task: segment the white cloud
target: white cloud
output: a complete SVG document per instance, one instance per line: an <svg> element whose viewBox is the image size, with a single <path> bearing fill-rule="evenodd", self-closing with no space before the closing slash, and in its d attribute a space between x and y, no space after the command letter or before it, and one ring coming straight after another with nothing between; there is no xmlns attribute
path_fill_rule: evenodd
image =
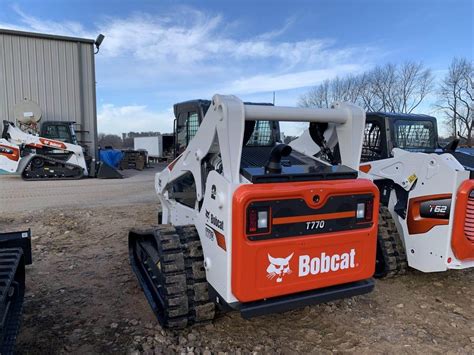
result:
<svg viewBox="0 0 474 355"><path fill-rule="evenodd" d="M117 106L113 104L102 104L98 110L98 131L101 133L111 133L120 135L123 133L132 131L137 132L157 131L163 133L169 133L173 131L173 122L174 116L172 110L160 111L156 111L150 110L146 105L141 105Z"/></svg>
<svg viewBox="0 0 474 355"><path fill-rule="evenodd" d="M15 5L12 7L17 16L21 24L13 23L0 23L0 28L7 28L17 30L24 30L34 32L53 34L76 37L95 38L95 37L92 33L85 30L82 24L72 21L57 22L53 21L43 20L30 15L21 10L18 6Z"/></svg>
<svg viewBox="0 0 474 355"><path fill-rule="evenodd" d="M137 13L124 17L109 17L98 20L94 29L85 29L81 23L69 21L57 22L43 20L27 14L17 7L13 7L21 24L0 23L0 27L5 27L57 34L93 38L101 31L106 37L100 53L106 58L131 57L136 60L157 65L164 62L180 65L187 65L207 63L211 65L225 66L234 61L273 59L283 69L299 64L306 65L316 65L348 59L358 51L363 52L371 48L352 48L340 50L333 47L334 43L331 39L311 39L296 41L277 41L276 38L287 32L295 21L293 17L289 18L282 27L268 32L248 36L248 38L238 39L227 29L226 21L220 14L214 15L186 7L174 11L173 16L162 15L158 16L142 13ZM225 62L217 64L216 60L221 60Z"/></svg>
<svg viewBox="0 0 474 355"><path fill-rule="evenodd" d="M292 16L281 26L262 33L242 34L245 23L233 23L219 14L201 11L187 7L174 8L170 15L137 13L129 14L119 17L98 17L94 25L86 27L80 23L72 21L57 22L32 16L15 6L15 23L0 23L0 27L78 37L95 38L99 32L106 36L96 60L96 65L98 93L105 92L109 96L120 97L114 103L108 99L99 109L99 132L119 133L128 131L153 130L168 132L172 130L172 113L164 110L155 111L146 106L129 104L149 100L161 103L161 107L171 107L171 103L197 98L209 98L215 93L244 95L302 88L315 85L326 79L360 71L369 67L372 60L384 54L369 46L351 47L341 47L331 38L309 38L298 40L285 40L284 35L295 25L296 19Z"/></svg>
<svg viewBox="0 0 474 355"><path fill-rule="evenodd" d="M361 65L351 64L346 64L326 69L312 70L278 75L267 75L265 74L236 80L232 82L230 87L224 91L231 91L238 94L243 93L243 94L259 92L264 92L286 90L310 86L315 85L323 81L334 77L338 75L342 76L351 73L356 74L367 68Z"/></svg>
<svg viewBox="0 0 474 355"><path fill-rule="evenodd" d="M265 40L273 39L278 37L282 35L294 24L296 20L296 16L293 16L286 20L286 21L284 25L280 28L267 32L264 33L258 36L258 39Z"/></svg>

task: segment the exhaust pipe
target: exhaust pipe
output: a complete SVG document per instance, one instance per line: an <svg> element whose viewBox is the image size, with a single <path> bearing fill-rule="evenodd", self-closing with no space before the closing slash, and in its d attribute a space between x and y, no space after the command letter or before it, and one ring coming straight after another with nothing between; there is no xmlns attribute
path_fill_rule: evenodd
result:
<svg viewBox="0 0 474 355"><path fill-rule="evenodd" d="M282 169L281 162L282 157L291 155L292 149L290 145L284 144L278 144L271 151L269 160L265 166L265 174L277 174L281 173Z"/></svg>

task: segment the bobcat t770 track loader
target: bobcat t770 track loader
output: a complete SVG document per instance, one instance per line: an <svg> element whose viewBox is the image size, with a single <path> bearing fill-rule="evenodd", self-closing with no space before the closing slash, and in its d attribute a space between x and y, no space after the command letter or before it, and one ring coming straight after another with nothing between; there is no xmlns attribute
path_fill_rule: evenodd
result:
<svg viewBox="0 0 474 355"><path fill-rule="evenodd" d="M370 180L357 178L365 121L365 112L357 106L339 103L328 109L314 109L275 107L271 105L244 103L234 96L215 95L211 102L198 100L175 105L177 149L179 156L155 178L155 187L163 209L158 228L130 231L129 242L131 265L159 321L164 327L179 328L213 319L217 303L224 309L238 310L246 318L370 292L374 287L372 277L375 267L379 191ZM341 141L340 152L342 164L333 165L279 142L279 121L309 122L311 134L318 140L321 125L333 124Z"/></svg>

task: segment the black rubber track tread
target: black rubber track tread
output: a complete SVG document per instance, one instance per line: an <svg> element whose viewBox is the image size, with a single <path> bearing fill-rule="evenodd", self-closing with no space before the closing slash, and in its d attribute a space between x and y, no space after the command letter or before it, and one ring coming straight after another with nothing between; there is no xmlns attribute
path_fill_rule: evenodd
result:
<svg viewBox="0 0 474 355"><path fill-rule="evenodd" d="M215 316L215 303L209 299L208 286L205 273L202 247L198 232L194 226L183 226L177 228L184 250L186 269L189 309L189 324L204 323L212 321Z"/></svg>
<svg viewBox="0 0 474 355"><path fill-rule="evenodd" d="M377 262L383 266L382 270L377 270L374 277L381 278L388 278L400 275L405 274L408 266L407 262L406 251L402 240L399 234L390 212L386 206L381 206L379 210L379 220L377 240L378 245Z"/></svg>
<svg viewBox="0 0 474 355"><path fill-rule="evenodd" d="M215 304L209 300L208 289L204 265L202 248L198 234L194 226L174 227L170 225L159 225L153 229L138 233L146 236L138 242L155 265L151 265L144 262L149 274L153 276L155 286L159 291L164 307L156 312L158 320L164 328L181 329L196 323L210 322L215 317Z"/></svg>
<svg viewBox="0 0 474 355"><path fill-rule="evenodd" d="M48 156L37 154L35 156L25 167L21 173L22 179L26 181L30 181L53 180L76 180L80 179L84 177L84 170L81 166L74 164L68 163L64 161ZM48 161L63 165L64 167L68 166L77 170L77 174L75 176L67 177L27 177L27 168L31 168L32 162L34 158L38 158L45 160L43 161Z"/></svg>
<svg viewBox="0 0 474 355"><path fill-rule="evenodd" d="M164 301L165 305L164 315L162 323L163 327L178 329L188 326L187 316L189 312L187 296L186 275L184 259L180 238L174 227L167 225L159 225L155 231L155 237L159 262L157 266L160 271L161 284L164 289L165 297Z"/></svg>
<svg viewBox="0 0 474 355"><path fill-rule="evenodd" d="M0 279L2 287L0 288L2 311L1 315L5 320L5 326L0 332L0 354L5 355L14 354L15 343L21 322L21 317L23 306L25 287L25 266L22 248L5 248L0 250L0 259L4 268ZM8 301L11 306L5 308ZM11 296L11 290L14 290L13 294Z"/></svg>

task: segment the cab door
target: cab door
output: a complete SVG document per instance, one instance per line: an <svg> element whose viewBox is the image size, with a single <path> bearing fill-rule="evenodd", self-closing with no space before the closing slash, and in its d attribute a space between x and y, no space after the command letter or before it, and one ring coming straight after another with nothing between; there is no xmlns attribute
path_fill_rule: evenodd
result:
<svg viewBox="0 0 474 355"><path fill-rule="evenodd" d="M387 126L385 117L368 113L367 112L362 151L361 162L366 162L389 158L392 147L390 147L387 138Z"/></svg>
<svg viewBox="0 0 474 355"><path fill-rule="evenodd" d="M176 104L174 108L175 109L174 132L174 156L176 157L182 153L196 134L201 123L211 103L203 100L196 100L194 101L189 101L184 103Z"/></svg>

